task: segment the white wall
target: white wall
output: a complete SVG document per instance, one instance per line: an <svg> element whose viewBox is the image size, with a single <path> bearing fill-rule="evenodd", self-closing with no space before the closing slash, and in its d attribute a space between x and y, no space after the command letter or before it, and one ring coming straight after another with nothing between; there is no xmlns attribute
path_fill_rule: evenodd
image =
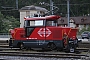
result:
<svg viewBox="0 0 90 60"><path fill-rule="evenodd" d="M77 26L73 23L70 23L70 27L76 28L74 27Z"/></svg>
<svg viewBox="0 0 90 60"><path fill-rule="evenodd" d="M26 12L22 11L21 13L20 11L20 28L22 28L24 24L24 17L26 16Z"/></svg>
<svg viewBox="0 0 90 60"><path fill-rule="evenodd" d="M84 27L84 25L79 25L79 31L83 29Z"/></svg>
<svg viewBox="0 0 90 60"><path fill-rule="evenodd" d="M30 15L30 17L34 16L34 14L40 14L40 11L32 10L21 10L20 13L20 21L21 25L20 23L20 28L24 27L24 17L27 17L25 16ZM28 13L29 13L29 14L28 15Z"/></svg>

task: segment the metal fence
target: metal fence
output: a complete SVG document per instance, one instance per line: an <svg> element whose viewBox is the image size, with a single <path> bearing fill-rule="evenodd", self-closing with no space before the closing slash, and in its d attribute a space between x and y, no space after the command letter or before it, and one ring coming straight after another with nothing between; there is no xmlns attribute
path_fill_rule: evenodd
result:
<svg viewBox="0 0 90 60"><path fill-rule="evenodd" d="M11 37L10 33L0 33L0 38L10 38Z"/></svg>

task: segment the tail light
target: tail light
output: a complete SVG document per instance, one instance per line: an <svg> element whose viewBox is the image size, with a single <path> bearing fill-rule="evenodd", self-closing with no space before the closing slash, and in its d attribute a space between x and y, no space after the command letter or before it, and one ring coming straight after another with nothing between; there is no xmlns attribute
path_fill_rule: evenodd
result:
<svg viewBox="0 0 90 60"><path fill-rule="evenodd" d="M74 40L77 38L74 36L71 38Z"/></svg>

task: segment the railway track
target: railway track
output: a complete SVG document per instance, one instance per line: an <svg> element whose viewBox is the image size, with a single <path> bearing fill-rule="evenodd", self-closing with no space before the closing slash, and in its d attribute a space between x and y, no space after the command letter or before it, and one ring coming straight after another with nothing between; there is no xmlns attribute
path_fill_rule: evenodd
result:
<svg viewBox="0 0 90 60"><path fill-rule="evenodd" d="M90 57L86 54L79 54L71 53L59 52L53 51L43 52L45 51L39 52L41 51L37 52L33 50L21 50L18 48L11 48L13 49L9 48L9 43L8 45L7 41L0 41L0 56L17 56L30 57L46 57L59 58L68 58L81 59L83 58L86 59L86 57ZM88 46L85 47L84 45L84 48L82 48L83 44L81 45L80 44L78 49L77 47L77 50L84 51L88 51L89 49L90 48L85 48ZM90 46L90 45L86 44L86 45ZM80 46L81 46L81 47L80 47Z"/></svg>
<svg viewBox="0 0 90 60"><path fill-rule="evenodd" d="M90 43L79 43L79 48L90 48Z"/></svg>
<svg viewBox="0 0 90 60"><path fill-rule="evenodd" d="M56 52L58 53L50 52L30 52L16 51L2 51L1 53L0 51L0 56L16 56L29 57L43 57L56 58L68 58L72 59L70 58L77 59L82 59L83 56L85 60L86 58L90 57L84 54L80 54L68 53L64 53Z"/></svg>

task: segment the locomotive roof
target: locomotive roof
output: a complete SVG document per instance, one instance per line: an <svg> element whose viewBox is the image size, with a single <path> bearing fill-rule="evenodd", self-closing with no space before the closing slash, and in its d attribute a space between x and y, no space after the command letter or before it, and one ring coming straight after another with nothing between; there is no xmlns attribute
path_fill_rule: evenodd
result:
<svg viewBox="0 0 90 60"><path fill-rule="evenodd" d="M31 17L30 18L28 17L23 18L26 20L56 20L60 18L60 16L56 15L49 15L51 16L39 17Z"/></svg>

